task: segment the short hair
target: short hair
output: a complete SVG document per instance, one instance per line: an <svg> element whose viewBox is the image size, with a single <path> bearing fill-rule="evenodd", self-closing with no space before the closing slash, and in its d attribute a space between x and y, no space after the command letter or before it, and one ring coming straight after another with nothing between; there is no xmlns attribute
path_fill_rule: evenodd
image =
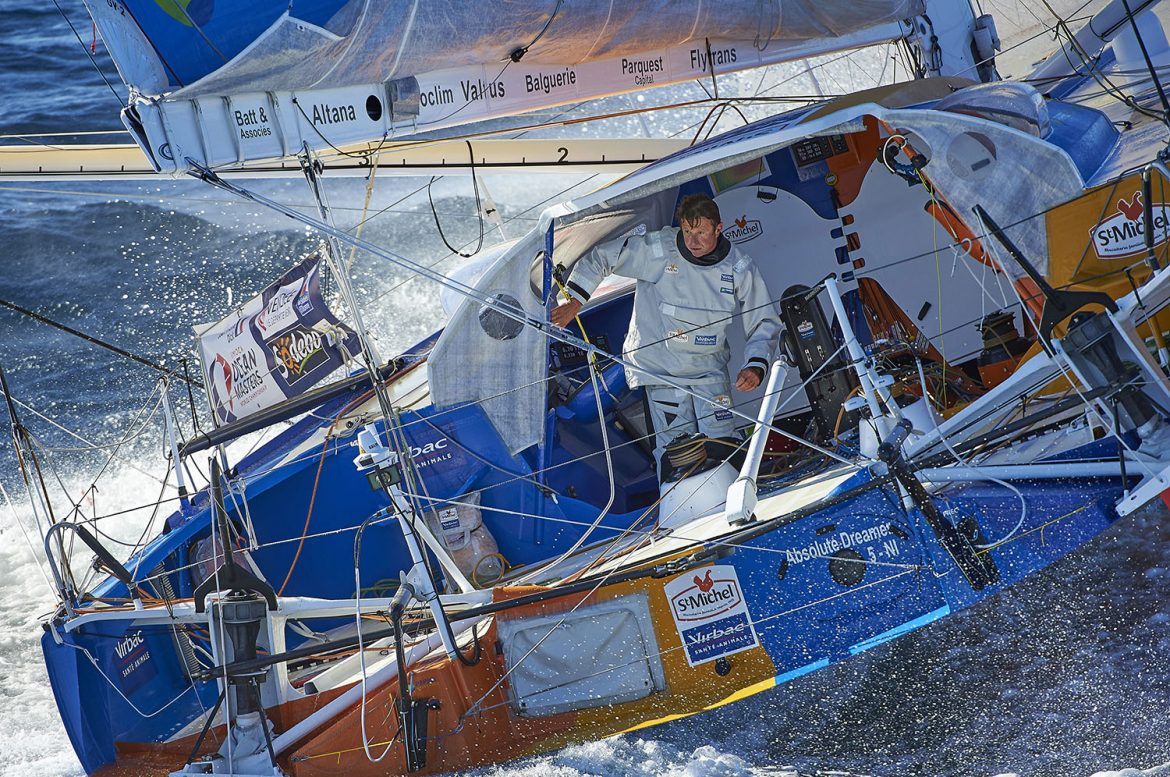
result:
<svg viewBox="0 0 1170 777"><path fill-rule="evenodd" d="M718 207L712 198L705 194L700 193L689 195L683 198L675 212L677 223L681 226L685 223L693 223L702 218L710 219L714 225L722 223Z"/></svg>

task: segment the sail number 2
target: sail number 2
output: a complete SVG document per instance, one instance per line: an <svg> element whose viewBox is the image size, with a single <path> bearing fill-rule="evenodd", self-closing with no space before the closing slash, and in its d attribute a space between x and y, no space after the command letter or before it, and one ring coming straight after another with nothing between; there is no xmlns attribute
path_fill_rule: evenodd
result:
<svg viewBox="0 0 1170 777"><path fill-rule="evenodd" d="M124 6L116 0L106 0L108 6L115 12L123 16L127 14Z"/></svg>

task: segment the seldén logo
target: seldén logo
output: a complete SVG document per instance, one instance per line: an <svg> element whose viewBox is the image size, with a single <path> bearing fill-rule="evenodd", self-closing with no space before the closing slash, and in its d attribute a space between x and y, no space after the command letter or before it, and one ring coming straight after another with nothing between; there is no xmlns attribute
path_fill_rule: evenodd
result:
<svg viewBox="0 0 1170 777"><path fill-rule="evenodd" d="M745 214L733 221L733 225L723 230L724 235L731 243L743 243L754 239L762 235L763 231L761 222L755 219L749 220Z"/></svg>
<svg viewBox="0 0 1170 777"><path fill-rule="evenodd" d="M1117 211L1091 228L1091 236L1096 253L1102 258L1112 258L1130 255L1145 249L1145 204L1142 200L1142 193L1138 190L1130 200L1118 199ZM1170 231L1170 206L1166 203L1154 203L1151 208L1154 231L1154 244L1158 245L1165 241Z"/></svg>

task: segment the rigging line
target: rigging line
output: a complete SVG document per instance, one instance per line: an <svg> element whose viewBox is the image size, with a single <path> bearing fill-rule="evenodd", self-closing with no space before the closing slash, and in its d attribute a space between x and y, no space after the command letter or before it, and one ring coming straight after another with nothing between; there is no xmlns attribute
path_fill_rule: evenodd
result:
<svg viewBox="0 0 1170 777"><path fill-rule="evenodd" d="M428 200L430 205L436 229L444 245L451 253L463 258L470 258L483 249L484 235L484 214L475 166L474 152L470 141L465 141L469 152L470 162L470 173L472 181L477 215L478 219L479 235L476 248L469 253L464 253L450 244L444 232L434 205L431 188L437 177L432 176L426 187ZM361 237L359 232L355 237Z"/></svg>
<svg viewBox="0 0 1170 777"><path fill-rule="evenodd" d="M1086 69L1088 73L1106 92L1122 103L1142 114L1165 122L1164 115L1150 110L1141 105L1135 97L1125 94L1124 90L1113 83L1111 79L1102 72L1098 66L1099 56L1090 56L1077 40L1075 36L1063 21L1057 25L1057 30L1063 30L1068 39L1068 47L1063 46L1059 49L1074 73L1079 72L1082 66ZM1081 60L1082 65L1078 66L1074 63L1069 54L1070 47ZM1045 84L1052 79L1044 79ZM1047 6L1047 0L1043 0Z"/></svg>
<svg viewBox="0 0 1170 777"><path fill-rule="evenodd" d="M305 121L313 130L316 135L330 148L341 157L359 159L370 165L371 159L383 150L389 139L389 135L385 133L376 146L360 152L348 152L338 147L323 134L316 123L304 110L300 103L298 98L294 96L291 101Z"/></svg>
<svg viewBox="0 0 1170 777"><path fill-rule="evenodd" d="M643 548L646 540L656 536L663 522L670 519L685 506L681 501L667 516L659 515L649 531L640 530L640 525L663 500L686 480L694 476L694 471L703 461L697 459L684 476L680 478L633 522L616 537L611 540L607 548L603 549L596 558L577 571L565 577L562 582L571 582L597 566L614 561L618 557L624 556ZM620 540L636 532L643 534L637 541L622 548L618 547ZM745 437L726 457L733 456L750 443L751 437ZM708 484L718 471L719 466L711 469L695 491ZM552 569L559 561L547 565L546 569Z"/></svg>
<svg viewBox="0 0 1170 777"><path fill-rule="evenodd" d="M820 63L807 65L808 71L816 70L825 68L828 66L857 55L856 51L846 52ZM762 91L759 96L762 96L774 91L785 85L806 75L807 71L800 71L770 86ZM809 97L810 101L820 101L826 99L829 95L822 95L818 97L816 96Z"/></svg>
<svg viewBox="0 0 1170 777"><path fill-rule="evenodd" d="M1053 353L1050 357L1052 363L1077 395L1085 409L1086 414L1092 414L1105 429L1109 430L1108 434L1116 439L1120 447L1131 453L1137 454L1137 450L1129 445L1121 435L1117 434L1116 427L1102 412L1097 406L1087 398L1067 356L1061 353ZM1154 477L1156 474L1147 462L1140 456L1134 456L1134 460L1137 465L1145 470L1149 477ZM1015 284L1010 285L1020 303L1023 309L1027 310L1021 295ZM989 225L981 223L985 235Z"/></svg>
<svg viewBox="0 0 1170 777"><path fill-rule="evenodd" d="M728 548L784 556L788 550L746 544L709 536L701 537L673 533L667 538L690 543L703 543L712 547ZM487 511L546 520L551 522L580 527L589 525L583 521L513 511L497 508L483 507ZM859 559L844 559L845 562L860 563L908 571L921 569L921 564ZM196 568L200 562L194 561L184 565L178 566L168 571L142 578L139 583L147 583L167 574ZM350 526L310 535L310 539L314 539L356 531L359 526ZM641 541L654 538L655 530L630 529L628 533L634 535ZM290 538L261 544L257 548L271 548L294 541ZM378 525L395 519L391 514L369 520L369 526ZM807 488L832 478L823 475L818 481L801 482L798 487ZM458 504L455 500L435 499L439 503ZM783 491L775 494L768 494L769 498L780 495ZM1047 525L1063 519L1067 516L1050 521ZM585 549L592 550L603 543ZM606 559L603 563L609 563L613 559ZM1022 535L1010 541L1021 539Z"/></svg>
<svg viewBox="0 0 1170 777"><path fill-rule="evenodd" d="M120 135L130 136L129 131L124 129L111 129L109 130L98 130L63 132L25 133L0 134L0 140L26 140L30 141L34 138L48 138L59 137L66 138L99 135Z"/></svg>
<svg viewBox="0 0 1170 777"><path fill-rule="evenodd" d="M142 718L152 718L158 715L170 707L196 687L193 682L176 696L153 712L145 712L135 705L123 692L120 686L111 679L103 670L100 663L93 656L88 649L83 646L66 640L60 643L82 653L90 662L97 672L111 689L120 697L123 702Z"/></svg>
<svg viewBox="0 0 1170 777"><path fill-rule="evenodd" d="M554 199L559 198L573 189L587 184L600 174L594 173L584 180L573 184L529 207L514 216L505 219L504 223L509 224L520 218L526 218L526 214ZM416 279L416 275L411 275L387 289L371 300L375 302ZM443 262L451 259L452 255L448 254L435 260L426 267L433 269ZM408 197L418 193L430 185L423 186L411 193ZM470 241L463 246L470 245Z"/></svg>
<svg viewBox="0 0 1170 777"><path fill-rule="evenodd" d="M1157 118L1162 117L1139 104L1135 98L1127 94L1099 69L1098 64L1099 57L1091 57L1080 45L1072 34L1066 31L1069 41L1069 47L1073 49L1081 60L1081 67L1074 63L1065 47L1061 47L1061 51L1067 62L1074 73L1080 71L1082 66L1102 89L1105 93L1134 110L1148 117Z"/></svg>
<svg viewBox="0 0 1170 777"><path fill-rule="evenodd" d="M53 596L57 596L57 590L45 570L42 555L35 549L28 531L24 524L15 511L8 493L1 482L0 484L0 493L3 497L12 520L19 528L29 550L33 560Z"/></svg>
<svg viewBox="0 0 1170 777"><path fill-rule="evenodd" d="M281 596L286 588L295 568L305 542L316 499L319 481L329 446L332 441L329 436L336 427L337 423L343 415L356 405L364 401L369 396L369 392L357 398L343 408L336 416L324 435L325 439L310 494L310 499L305 521L300 539L284 580L277 592L277 596Z"/></svg>
<svg viewBox="0 0 1170 777"><path fill-rule="evenodd" d="M125 443L137 436L136 434L124 437L109 455L97 474L91 478L91 486L85 490L87 494L91 489L96 490L96 484L117 456L120 449ZM53 472L63 493L68 497L69 493L55 467ZM155 404L143 426L151 420L161 405L161 397ZM80 514L80 500L70 500L73 506L72 513ZM146 412L148 405L143 405L134 419L135 422ZM35 437L29 439L40 448L41 446ZM46 461L50 460L46 456Z"/></svg>
<svg viewBox="0 0 1170 777"><path fill-rule="evenodd" d="M688 543L702 543L715 547L726 547L784 556L788 550L749 545L714 536L698 536L683 534L673 531L668 535L659 535L657 528L645 529L627 528L620 531L646 539L657 537L678 540ZM592 524L586 521L481 505L479 509L496 514L541 520L550 523L576 527L586 527ZM841 469L816 475L765 495L766 500L801 490L810 489L837 479L843 475ZM915 566L897 562L871 562L879 565L902 568ZM434 498L435 503L454 505L462 504L456 499ZM330 531L334 533L353 531L355 526ZM772 520L782 519L802 508L797 508ZM729 528L723 538L734 537L735 531ZM281 540L268 543L265 547L291 541ZM528 566L547 566L546 562L538 561ZM586 549L591 549L611 541L604 540ZM805 507L814 503L827 495L823 494ZM615 526L612 530L616 535L619 531Z"/></svg>
<svg viewBox="0 0 1170 777"><path fill-rule="evenodd" d="M26 403L13 397L9 397L13 402L52 426L84 443L90 444L90 441L38 411ZM126 465L142 474L157 480L157 476L127 461ZM120 441L102 446L91 445L92 450L96 452L120 445ZM52 453L59 449L48 448L41 445L42 449ZM84 452L88 449L80 449L79 452ZM0 389L0 395L4 394Z"/></svg>
<svg viewBox="0 0 1170 777"><path fill-rule="evenodd" d="M598 527L611 510L616 497L616 486L612 455L601 395L601 382L597 373L597 360L595 354L590 354L590 375L598 418L603 450L605 456L609 493L607 502L586 530L567 550L555 559L535 570L533 574L538 574L542 571L553 568L561 563L583 545L587 539ZM578 317L578 325L583 327Z"/></svg>
<svg viewBox="0 0 1170 777"><path fill-rule="evenodd" d="M1163 122L1170 125L1170 102L1167 97L1152 61L1144 40L1128 0L1121 0L1125 9L1136 39L1163 107Z"/></svg>
<svg viewBox="0 0 1170 777"><path fill-rule="evenodd" d="M378 155L376 152L372 159L371 167L367 177L366 191L358 223L355 228L355 237L360 239L366 222L366 217L375 187L375 179L378 168ZM346 263L346 272L351 274L357 251L357 246L351 246L350 254Z"/></svg>
<svg viewBox="0 0 1170 777"><path fill-rule="evenodd" d="M147 502L134 507L130 507L112 511L101 515L94 514L94 517L86 518L81 523L95 524L99 521L103 521L123 515L129 515L145 509L160 506L166 502L175 502L184 497L178 496L167 496L158 498L152 502Z"/></svg>
<svg viewBox="0 0 1170 777"><path fill-rule="evenodd" d="M0 305L90 343L106 349L126 358L160 372L189 382L190 378L153 361L137 355L94 336L48 318L33 311L0 298ZM202 386L201 382L195 385Z"/></svg>
<svg viewBox="0 0 1170 777"><path fill-rule="evenodd" d="M512 63L518 63L540 39L544 36L559 13L562 7L564 0L556 0L556 5L542 28L532 40L525 46L515 49L509 54L509 58Z"/></svg>
<svg viewBox="0 0 1170 777"><path fill-rule="evenodd" d="M958 454L942 432L939 427L936 415L932 412L928 412L935 432L939 440L960 466L968 467L978 474L982 475L989 481L1000 485L1014 493L1020 502L1021 508L1019 520L1006 536L997 542L985 543L975 543L976 547L984 549L997 546L1011 539L1014 534L1022 527L1028 514L1028 507L1027 502L1021 490L1007 481L984 473L978 466L966 461ZM930 397L923 370L921 360L915 352L914 358L918 376L923 393L923 397Z"/></svg>
<svg viewBox="0 0 1170 777"><path fill-rule="evenodd" d="M549 523L577 527L586 527L590 525L589 521L546 515L480 504L480 510L504 515L539 520ZM794 490L812 488L840 477L843 471L839 469L810 477L774 491L769 491L766 496L771 498ZM314 540L356 531L358 524L304 535L307 540ZM709 538L691 537L675 533L672 538L695 542L706 542L722 547L741 547L737 544ZM256 544L256 549L267 549L299 541L299 538L290 537ZM435 504L454 505L462 504L458 498L431 497L425 497ZM473 494L482 493L493 488L506 485L513 481L504 481L458 496L463 497ZM742 548L781 555L787 551L743 545ZM395 519L390 515L370 520L370 525L377 525ZM173 571L195 568L199 562L192 562L184 566L176 567ZM634 531L633 533L653 537L653 531ZM900 567L906 566L893 562L882 562L889 566ZM424 495L411 492L408 496L423 499ZM147 582L155 577L150 575L140 582ZM602 455L600 451L588 456ZM552 468L563 466L559 464Z"/></svg>
<svg viewBox="0 0 1170 777"><path fill-rule="evenodd" d="M123 106L123 100L121 96L110 82L98 64L94 55L85 44L73 24L59 4L58 0L53 0L54 5L73 33L78 42L102 80L109 89L117 101L120 110Z"/></svg>
<svg viewBox="0 0 1170 777"><path fill-rule="evenodd" d="M360 562L361 542L364 531L374 517L378 516L382 511L374 513L359 526L355 534L354 541L353 561L355 592L354 601L354 615L360 676L361 695L359 709L360 733L364 752L368 761L375 763L381 762L388 754L394 740L387 743L385 748L379 756L374 757L370 751L370 738L367 732L366 712L367 708L367 671L365 659L365 648L363 644L363 630L361 607L361 597L362 589L360 575ZM390 517L396 516L401 512L396 505L395 500L390 499L394 512ZM407 693L408 689L399 688L399 695ZM441 628L436 622L436 633ZM400 519L406 521L404 514ZM399 655L403 655L400 650Z"/></svg>
<svg viewBox="0 0 1170 777"><path fill-rule="evenodd" d="M464 444L453 435L446 432L432 422L430 418L420 415L417 418L433 431L441 435L447 436L450 441L463 451L479 462L511 478L503 483L526 482L543 491L557 492L546 484L541 483L530 475L514 472L487 458L481 456L475 451ZM504 484L500 482L466 494L476 493ZM584 456L564 463L568 464L575 463L585 458ZM542 471L551 471L552 466ZM408 425L403 425L404 430ZM597 454L586 454L590 456Z"/></svg>
<svg viewBox="0 0 1170 777"><path fill-rule="evenodd" d="M38 442L38 446L44 453L71 453L104 451L112 449L116 450L128 442L146 434L149 426L159 408L160 403L156 403L155 407L150 416L138 427L137 431L129 432L119 440L105 445L90 444L85 447L50 447ZM62 431L72 434L69 430L45 417L40 416L45 420ZM31 412L37 413L29 408Z"/></svg>
<svg viewBox="0 0 1170 777"><path fill-rule="evenodd" d="M192 198L182 195L167 195L152 193L148 195L128 195L124 192L21 186L10 185L0 178L0 191L87 197L115 198L129 202L141 202L148 205L156 201L160 203L171 201L190 203ZM398 204L403 200L399 200L364 221L368 221L379 215L390 213L405 217L420 218L429 218L429 214L412 210L393 210L393 206ZM237 199L204 198L199 200L199 204L233 206L239 203ZM367 208L335 204L331 209L335 211L364 213ZM505 220L505 224L515 220L538 221L537 217L517 215ZM439 209L439 214L456 218L464 213L453 210ZM313 208L315 204L300 202L289 202L289 206L304 209ZM347 231L360 230L363 222L360 222ZM406 197L412 196L426 188L425 184Z"/></svg>
<svg viewBox="0 0 1170 777"><path fill-rule="evenodd" d="M132 547L131 556L135 558L135 562L132 579L136 578L140 570L144 557L143 551L146 544L146 538L150 534L159 513L162 497L166 490L170 472L168 468L167 475L163 482L150 517L145 523L144 527L137 541L132 545L118 541L107 535L108 539L120 545ZM92 564L83 585L88 589L89 581L98 570ZM97 508L95 498L94 505L95 517ZM94 529L100 533L95 522ZM168 611L170 611L170 604L166 603ZM166 602L165 593L163 599Z"/></svg>
<svg viewBox="0 0 1170 777"><path fill-rule="evenodd" d="M187 3L173 1L166 3L168 12L173 9L179 10L182 14L187 24L195 30L207 45L221 60L223 64L227 64L229 59L215 44L202 28L203 27L191 17L187 10Z"/></svg>

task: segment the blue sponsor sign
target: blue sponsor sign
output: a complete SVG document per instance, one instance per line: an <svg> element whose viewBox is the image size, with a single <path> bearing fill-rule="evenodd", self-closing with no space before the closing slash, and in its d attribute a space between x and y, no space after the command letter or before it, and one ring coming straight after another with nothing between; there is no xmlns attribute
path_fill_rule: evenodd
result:
<svg viewBox="0 0 1170 777"><path fill-rule="evenodd" d="M697 664L753 647L757 644L756 637L745 613L738 613L729 617L707 622L701 625L681 632L689 663L693 665Z"/></svg>

